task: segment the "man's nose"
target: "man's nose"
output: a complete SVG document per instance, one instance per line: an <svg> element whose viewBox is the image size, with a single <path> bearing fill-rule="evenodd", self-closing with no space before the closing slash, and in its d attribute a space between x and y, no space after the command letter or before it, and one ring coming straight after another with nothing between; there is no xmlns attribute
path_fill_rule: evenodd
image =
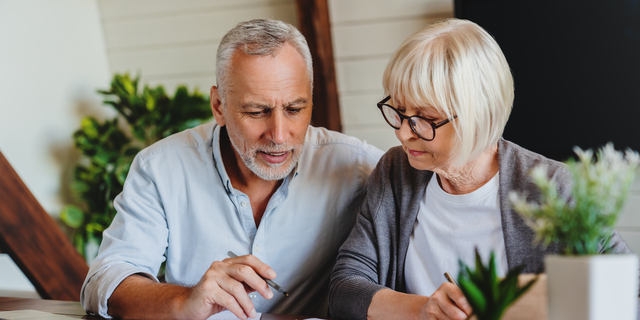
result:
<svg viewBox="0 0 640 320"><path fill-rule="evenodd" d="M276 144L284 144L287 140L287 127L288 125L287 120L283 112L277 111L272 113L269 126L268 139Z"/></svg>

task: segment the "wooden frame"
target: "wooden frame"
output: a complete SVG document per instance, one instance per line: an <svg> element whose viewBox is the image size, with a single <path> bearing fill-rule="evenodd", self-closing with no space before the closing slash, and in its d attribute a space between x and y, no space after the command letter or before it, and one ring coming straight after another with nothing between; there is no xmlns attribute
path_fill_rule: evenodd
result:
<svg viewBox="0 0 640 320"><path fill-rule="evenodd" d="M332 41L327 0L296 0L296 5L299 29L306 38L313 58L314 78L314 88L313 97L314 109L312 119L312 125L325 127L331 130L342 131L340 110L333 54Z"/></svg>
<svg viewBox="0 0 640 320"><path fill-rule="evenodd" d="M88 270L87 264L64 234L57 224L41 206L5 158L0 151L0 250L8 254L32 283L41 297L47 299L74 301L79 301L81 287Z"/></svg>

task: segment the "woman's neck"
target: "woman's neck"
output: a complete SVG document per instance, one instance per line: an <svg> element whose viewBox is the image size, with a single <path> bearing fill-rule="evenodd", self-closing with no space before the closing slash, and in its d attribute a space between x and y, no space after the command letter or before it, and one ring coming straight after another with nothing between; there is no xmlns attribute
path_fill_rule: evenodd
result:
<svg viewBox="0 0 640 320"><path fill-rule="evenodd" d="M447 193L456 195L469 193L478 189L491 180L495 176L499 169L497 149L497 145L486 150L477 158L461 167L452 167L441 170L433 170L437 175L438 181L442 189Z"/></svg>

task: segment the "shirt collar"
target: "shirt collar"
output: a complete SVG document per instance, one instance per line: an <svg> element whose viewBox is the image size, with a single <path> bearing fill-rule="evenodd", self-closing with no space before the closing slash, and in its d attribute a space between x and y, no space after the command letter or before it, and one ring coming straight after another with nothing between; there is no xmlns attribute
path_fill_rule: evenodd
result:
<svg viewBox="0 0 640 320"><path fill-rule="evenodd" d="M214 160L214 164L219 174L227 193L231 193L233 189L228 175L224 166L221 154L220 143L220 136L221 126L216 124L213 130L212 147Z"/></svg>
<svg viewBox="0 0 640 320"><path fill-rule="evenodd" d="M231 182L224 166L221 154L220 139L222 127L216 124L213 130L212 145L214 164L219 174L225 188L228 193L234 193L233 188ZM298 162L290 174L286 177L285 177L280 189L284 191L285 197L288 192L288 188L289 184L298 174L299 165L300 161Z"/></svg>

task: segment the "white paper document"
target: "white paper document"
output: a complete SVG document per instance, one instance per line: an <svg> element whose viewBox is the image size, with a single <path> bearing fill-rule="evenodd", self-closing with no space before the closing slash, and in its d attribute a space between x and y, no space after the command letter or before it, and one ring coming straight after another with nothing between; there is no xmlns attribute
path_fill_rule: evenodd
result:
<svg viewBox="0 0 640 320"><path fill-rule="evenodd" d="M0 319L15 320L17 319L22 320L61 320L78 319L46 312L32 310L18 310L14 311L0 311Z"/></svg>
<svg viewBox="0 0 640 320"><path fill-rule="evenodd" d="M227 310L220 312L211 316L206 320L238 320L239 318L234 315L234 314ZM257 313L257 316L254 318L248 318L253 320L257 320L261 319L261 313Z"/></svg>
<svg viewBox="0 0 640 320"><path fill-rule="evenodd" d="M214 315L208 318L207 320L236 320L240 319L238 318L232 313L230 311L226 310L226 311L221 312ZM253 320L257 320L261 319L261 313L257 313L257 316L254 318L248 318ZM308 320L322 320L324 319L316 318L307 318L301 317L301 319Z"/></svg>

